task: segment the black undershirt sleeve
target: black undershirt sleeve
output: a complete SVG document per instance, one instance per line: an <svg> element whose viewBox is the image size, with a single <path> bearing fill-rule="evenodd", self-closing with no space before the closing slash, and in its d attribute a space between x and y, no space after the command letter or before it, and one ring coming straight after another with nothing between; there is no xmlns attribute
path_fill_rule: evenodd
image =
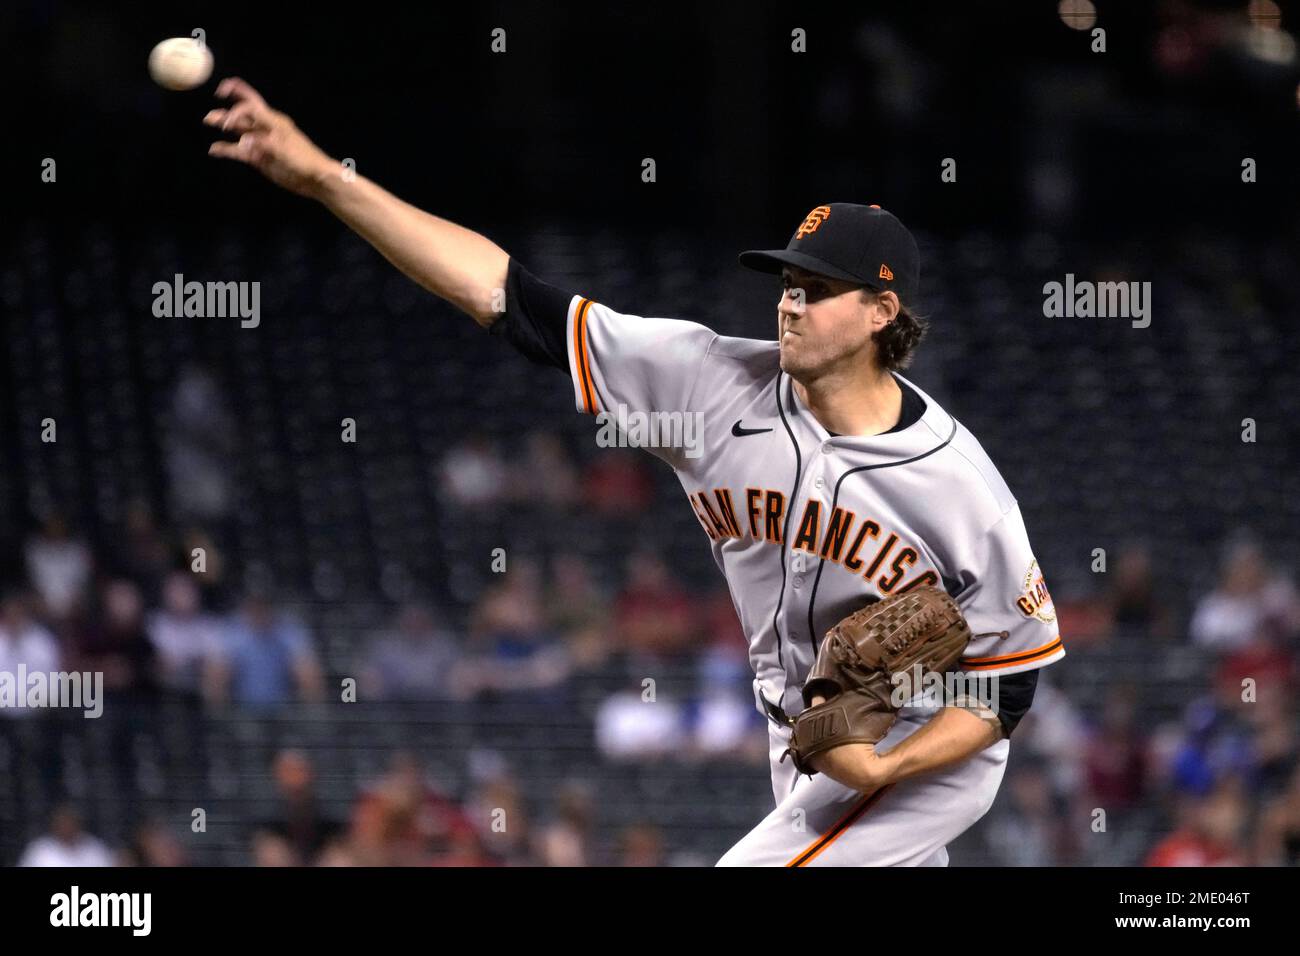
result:
<svg viewBox="0 0 1300 956"><path fill-rule="evenodd" d="M1030 707L1033 700L1038 679L1039 670L1036 669L1003 677L999 675L998 684L998 718L1004 729L1004 735L1009 738L1013 731Z"/></svg>
<svg viewBox="0 0 1300 956"><path fill-rule="evenodd" d="M572 295L538 279L512 258L509 262L505 295L505 313L488 328L492 334L501 335L532 362L557 368L569 374L567 349L567 317Z"/></svg>

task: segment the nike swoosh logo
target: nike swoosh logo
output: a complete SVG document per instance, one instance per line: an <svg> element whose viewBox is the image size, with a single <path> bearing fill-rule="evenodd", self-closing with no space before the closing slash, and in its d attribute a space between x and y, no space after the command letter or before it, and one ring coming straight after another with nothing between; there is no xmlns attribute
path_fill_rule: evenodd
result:
<svg viewBox="0 0 1300 956"><path fill-rule="evenodd" d="M757 429L743 428L741 424L741 420L737 420L733 425L731 431L732 435L736 437L741 437L774 431L773 428L759 428Z"/></svg>

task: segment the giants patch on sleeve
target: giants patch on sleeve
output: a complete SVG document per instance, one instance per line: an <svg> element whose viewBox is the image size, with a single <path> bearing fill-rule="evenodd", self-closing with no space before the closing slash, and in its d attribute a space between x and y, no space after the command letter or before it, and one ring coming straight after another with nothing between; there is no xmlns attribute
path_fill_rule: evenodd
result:
<svg viewBox="0 0 1300 956"><path fill-rule="evenodd" d="M1022 585L1023 591L1015 601L1015 605L1026 618L1032 617L1047 624L1055 623L1056 618L1053 601L1048 591L1037 561L1034 560L1025 574Z"/></svg>

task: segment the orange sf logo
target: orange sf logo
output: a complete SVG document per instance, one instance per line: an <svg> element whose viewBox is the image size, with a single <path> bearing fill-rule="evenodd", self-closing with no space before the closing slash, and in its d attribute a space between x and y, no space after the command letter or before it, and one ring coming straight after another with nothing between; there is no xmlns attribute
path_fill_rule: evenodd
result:
<svg viewBox="0 0 1300 956"><path fill-rule="evenodd" d="M802 239L816 231L829 216L831 212L830 206L824 205L816 207L809 213L796 232L796 238Z"/></svg>

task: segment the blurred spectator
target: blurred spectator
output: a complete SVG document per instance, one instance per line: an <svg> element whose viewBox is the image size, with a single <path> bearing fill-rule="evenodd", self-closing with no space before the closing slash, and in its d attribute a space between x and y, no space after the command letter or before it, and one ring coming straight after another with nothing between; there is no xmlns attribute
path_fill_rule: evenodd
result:
<svg viewBox="0 0 1300 956"><path fill-rule="evenodd" d="M79 600L84 597L92 572L92 553L87 544L70 531L62 515L53 512L45 521L40 533L29 538L25 551L27 570L33 584L42 601L44 611L56 619L62 619L70 614Z"/></svg>
<svg viewBox="0 0 1300 956"><path fill-rule="evenodd" d="M507 772L501 772L484 779L467 804L470 819L477 827L483 848L494 860L506 865L535 865L537 861L533 854L533 831L529 814L518 782Z"/></svg>
<svg viewBox="0 0 1300 956"><path fill-rule="evenodd" d="M220 657L213 669L212 691L218 700L231 700L237 705L255 710L274 710L289 705L297 699L318 701L324 693L323 677L310 635L302 624L276 608L265 594L254 591L248 594L240 611L229 620L222 636Z"/></svg>
<svg viewBox="0 0 1300 956"><path fill-rule="evenodd" d="M1200 700L1189 706L1185 720L1187 731L1184 740L1173 756L1170 771L1170 783L1179 791L1200 796L1209 794L1217 781L1233 776L1249 773L1252 763L1252 752L1248 730L1232 712L1220 710L1210 700Z"/></svg>
<svg viewBox="0 0 1300 956"><path fill-rule="evenodd" d="M236 596L231 593L231 583L226 572L226 563L223 550L209 533L199 528L188 528L181 535L183 557L189 571L195 575L194 579L203 594L203 605L218 611L225 611ZM201 555L202 565L196 565L196 554Z"/></svg>
<svg viewBox="0 0 1300 956"><path fill-rule="evenodd" d="M359 862L351 850L348 840L344 839L335 839L326 844L316 859L314 865L322 867L341 867L358 866Z"/></svg>
<svg viewBox="0 0 1300 956"><path fill-rule="evenodd" d="M136 498L128 504L125 531L115 550L112 563L114 573L133 581L140 587L147 606L156 606L161 603L163 584L172 565L174 555L166 534L159 528L153 511L146 501Z"/></svg>
<svg viewBox="0 0 1300 956"><path fill-rule="evenodd" d="M424 776L418 760L411 753L396 753L388 772L381 780L365 789L354 806L351 829L346 844L347 858L360 865L397 866L431 865L472 866L488 863L472 822L456 803L433 787ZM332 847L330 862L341 862L344 854Z"/></svg>
<svg viewBox="0 0 1300 956"><path fill-rule="evenodd" d="M1084 768L1089 804L1106 808L1110 812L1131 807L1140 801L1146 789L1148 766L1147 742L1137 721L1137 693L1133 687L1122 687L1111 691L1103 705L1100 725L1090 736L1086 749Z"/></svg>
<svg viewBox="0 0 1300 956"><path fill-rule="evenodd" d="M151 615L148 622L148 634L157 655L159 676L163 685L171 691L188 696L198 696L204 689L205 681L211 679L212 669L221 654L221 625L218 619L202 610L199 587L191 573L175 570L167 576L163 591L163 607Z"/></svg>
<svg viewBox="0 0 1300 956"><path fill-rule="evenodd" d="M641 678L643 689L620 691L604 699L596 710L596 746L603 756L616 760L629 758L663 756L683 752L690 742L690 728L685 706L682 701L669 696L660 696L657 677ZM646 680L655 681L654 685L645 685Z"/></svg>
<svg viewBox="0 0 1300 956"><path fill-rule="evenodd" d="M1159 639L1167 639L1173 635L1174 621L1171 609L1158 594L1152 572L1152 562L1149 550L1142 546L1130 545L1121 551L1107 580L1109 585L1105 598L1109 629L1123 635L1148 636Z"/></svg>
<svg viewBox="0 0 1300 956"><path fill-rule="evenodd" d="M616 759L677 754L689 750L702 715L696 699L697 679L708 675L692 673L688 653L700 644L694 602L673 577L660 556L644 551L632 554L627 561L627 583L616 602L614 631L625 654L621 688L601 702L596 715L596 745L605 756ZM739 725L730 706L725 703L704 717L712 723L704 730L706 743L710 733L733 734ZM716 701L718 687L705 687L707 696ZM718 661L726 669L725 657Z"/></svg>
<svg viewBox="0 0 1300 956"><path fill-rule="evenodd" d="M495 693L521 694L548 690L562 684L569 676L570 666L566 650L547 627L540 594L539 573L536 564L516 559L501 582L485 591L471 615L471 650L456 669L453 681L454 694L463 698ZM537 695L539 702L559 703L553 696Z"/></svg>
<svg viewBox="0 0 1300 956"><path fill-rule="evenodd" d="M204 722L205 703L218 695L216 685L221 654L221 625L218 619L202 610L200 590L193 573L185 571L174 571L166 577L162 592L163 607L148 616L147 632L156 656L156 672L162 688L162 712L158 732L168 773L180 772L205 773L208 761L208 730Z"/></svg>
<svg viewBox="0 0 1300 956"><path fill-rule="evenodd" d="M1008 768L1001 793L990 816L985 835L986 844L1000 866L1056 866L1070 863L1076 850L1071 846L1065 821L1069 819L1053 793L1051 777L1045 764L1037 759L1015 760L1015 765Z"/></svg>
<svg viewBox="0 0 1300 956"><path fill-rule="evenodd" d="M591 791L585 786L569 782L557 794L552 820L542 828L537 840L537 854L541 865L553 867L583 867L593 864L592 833L594 826L594 809Z"/></svg>
<svg viewBox="0 0 1300 956"><path fill-rule="evenodd" d="M299 866L303 864L296 855L290 842L279 834L266 830L258 830L254 834L250 844L250 853L253 866L263 868L282 868Z"/></svg>
<svg viewBox="0 0 1300 956"><path fill-rule="evenodd" d="M62 770L59 716L50 710L27 707L24 697L16 695L13 701L0 702L0 792L12 795L14 809L33 822L44 816L59 787ZM61 669L61 652L55 637L31 616L30 600L24 592L10 591L0 604L0 675L7 675L17 689L20 666L30 673L51 673Z"/></svg>
<svg viewBox="0 0 1300 956"><path fill-rule="evenodd" d="M113 856L106 844L83 830L81 815L71 804L61 804L51 814L48 833L35 839L25 848L18 862L19 867L108 867L114 865Z"/></svg>
<svg viewBox="0 0 1300 956"><path fill-rule="evenodd" d="M547 590L545 614L550 629L564 638L575 667L585 671L593 671L599 668L615 650L611 626L611 612L608 598L596 585L589 560L575 553L563 552L553 558L550 586Z"/></svg>
<svg viewBox="0 0 1300 956"><path fill-rule="evenodd" d="M1219 587L1199 601L1192 618L1190 628L1193 640L1204 647L1220 651L1240 650L1266 630L1280 637L1291 638L1300 628L1300 600L1291 581L1284 574L1270 569L1260 546L1253 541L1239 539L1229 545L1222 564Z"/></svg>
<svg viewBox="0 0 1300 956"><path fill-rule="evenodd" d="M1032 706L1016 729L1014 735L1013 751L1039 759L1048 773L1055 795L1081 795L1084 772L1084 755L1088 730L1076 704L1054 684L1050 667L1040 672Z"/></svg>
<svg viewBox="0 0 1300 956"><path fill-rule="evenodd" d="M143 600L138 588L130 581L119 579L107 581L101 588L98 613L91 615L84 610L69 624L72 634L73 670L103 674L103 715L85 730L92 738L90 746L104 749L108 756L109 785L118 797L130 802L158 783L152 756L158 752L160 738L168 728L158 717L158 687L154 649L145 628Z"/></svg>
<svg viewBox="0 0 1300 956"><path fill-rule="evenodd" d="M626 867L659 867L664 865L664 857L663 836L657 828L649 824L641 824L626 827L620 835L618 843L619 849L619 865Z"/></svg>
<svg viewBox="0 0 1300 956"><path fill-rule="evenodd" d="M21 665L28 673L41 672L48 673L60 670L60 649L53 635L30 616L28 598L20 592L13 591L6 594L0 606L0 672L16 676ZM12 706L0 705L0 720L33 715L34 711L24 706L25 700L16 699Z"/></svg>
<svg viewBox="0 0 1300 956"><path fill-rule="evenodd" d="M680 753L690 744L690 729L685 704L671 695L671 681L661 693L658 684L663 677L647 676L636 682L640 689L620 691L609 696L599 704L595 717L595 737L598 750L605 758L622 759L672 755Z"/></svg>
<svg viewBox="0 0 1300 956"><path fill-rule="evenodd" d="M512 493L515 499L550 512L570 510L578 498L578 476L577 469L562 440L554 433L539 430L528 433L522 465L512 471L515 486Z"/></svg>
<svg viewBox="0 0 1300 956"><path fill-rule="evenodd" d="M83 617L74 628L75 670L103 672L103 682L106 695L139 694L153 691L157 687L154 648L145 629L143 599L135 583L122 579L108 581L101 590L100 613L96 618Z"/></svg>
<svg viewBox="0 0 1300 956"><path fill-rule="evenodd" d="M129 846L122 854L124 865L143 867L175 867L189 865L183 846L172 831L160 820L152 819L136 828Z"/></svg>
<svg viewBox="0 0 1300 956"><path fill-rule="evenodd" d="M737 647L714 645L703 651L696 663L698 691L689 708L689 717L693 734L693 752L705 755L726 754L765 758L769 745L765 718L755 710L752 688L752 676L745 653L737 653Z"/></svg>
<svg viewBox="0 0 1300 956"><path fill-rule="evenodd" d="M1300 764L1296 764L1293 770L1288 788L1281 794L1266 804L1261 815L1256 842L1257 865L1270 866L1300 866Z"/></svg>
<svg viewBox="0 0 1300 956"><path fill-rule="evenodd" d="M1186 797L1181 814L1185 822L1172 834L1157 844L1147 857L1145 865L1151 867L1178 867L1239 866L1248 862L1239 841L1245 824L1247 809L1238 781L1229 780L1219 784L1207 797Z"/></svg>
<svg viewBox="0 0 1300 956"><path fill-rule="evenodd" d="M449 504L472 508L492 507L503 501L508 491L508 469L490 442L483 435L474 435L449 451L442 464L442 492Z"/></svg>
<svg viewBox="0 0 1300 956"><path fill-rule="evenodd" d="M591 463L582 479L582 499L594 512L607 518L633 520L649 511L654 500L654 488L641 453L625 449L604 449Z"/></svg>
<svg viewBox="0 0 1300 956"><path fill-rule="evenodd" d="M188 365L179 373L172 397L171 416L166 442L166 457L173 514L182 521L196 520L207 523L219 523L231 512L232 498L229 483L231 474L230 461L234 443L234 419L222 388L211 372L196 365Z"/></svg>
<svg viewBox="0 0 1300 956"><path fill-rule="evenodd" d="M1222 654L1213 677L1218 698L1224 706L1251 708L1259 701L1272 698L1289 699L1294 686L1295 656L1269 628L1263 628L1252 637Z"/></svg>
<svg viewBox="0 0 1300 956"><path fill-rule="evenodd" d="M737 659L747 660L748 642L729 591L723 586L710 591L699 604L699 616L707 644L733 654Z"/></svg>
<svg viewBox="0 0 1300 956"><path fill-rule="evenodd" d="M1292 697L1279 695L1270 695L1260 699L1253 708L1243 708L1243 714L1255 730L1252 742L1253 770L1251 777L1252 788L1263 798L1270 799L1280 794L1290 785L1292 776L1297 766L1297 729L1293 714Z"/></svg>
<svg viewBox="0 0 1300 956"><path fill-rule="evenodd" d="M692 599L672 576L662 557L643 551L632 554L628 560L626 585L616 602L617 628L625 647L634 655L643 654L654 658L676 656L692 646L694 622Z"/></svg>
<svg viewBox="0 0 1300 956"><path fill-rule="evenodd" d="M748 647L728 590L715 588L700 604L697 615L703 635L696 665L698 690L693 707L694 750L701 754L729 753L738 757L766 756L769 744L765 718L754 708L753 676L748 659Z"/></svg>
<svg viewBox="0 0 1300 956"><path fill-rule="evenodd" d="M361 666L362 685L367 699L425 700L450 697L450 684L460 651L454 636L438 624L431 609L423 604L410 603L402 608L394 627L375 636L370 642Z"/></svg>
<svg viewBox="0 0 1300 956"><path fill-rule="evenodd" d="M277 753L272 765L272 773L276 789L277 807L275 815L260 828L264 832L274 834L282 838L293 852L297 861L303 865L310 863L327 843L342 827L338 822L328 819L322 810L316 795L314 769L308 757L299 750L285 750Z"/></svg>

